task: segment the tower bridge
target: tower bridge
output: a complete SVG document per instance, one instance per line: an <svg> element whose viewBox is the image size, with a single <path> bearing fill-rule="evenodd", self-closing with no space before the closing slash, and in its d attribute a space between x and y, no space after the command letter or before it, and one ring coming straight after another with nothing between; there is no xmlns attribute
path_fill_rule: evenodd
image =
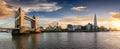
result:
<svg viewBox="0 0 120 49"><path fill-rule="evenodd" d="M15 28L4 28L0 27L1 30L12 30L12 33L23 33L36 32L41 32L40 29L40 27L38 25L38 18L34 16L30 17L31 16L26 16L24 10L20 8L16 11L15 15L14 19L15 18L14 22L15 24ZM31 22L31 28L26 26L25 25L24 21L27 20ZM7 24L2 24L5 25Z"/></svg>

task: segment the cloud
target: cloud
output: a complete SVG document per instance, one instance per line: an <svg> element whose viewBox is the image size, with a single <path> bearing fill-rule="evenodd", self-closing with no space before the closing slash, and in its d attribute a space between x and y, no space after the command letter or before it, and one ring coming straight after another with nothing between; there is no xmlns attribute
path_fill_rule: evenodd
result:
<svg viewBox="0 0 120 49"><path fill-rule="evenodd" d="M26 12L33 12L33 11L37 12L41 11L45 12L49 12L56 11L62 8L63 7L59 6L56 2L47 2L47 0L25 0L27 1L23 0L25 1L19 0L6 0L9 6L11 6L12 9L16 9L20 7L24 8Z"/></svg>
<svg viewBox="0 0 120 49"><path fill-rule="evenodd" d="M6 2L4 0L0 0L0 18L5 18L10 16L13 15L14 12L8 7Z"/></svg>
<svg viewBox="0 0 120 49"><path fill-rule="evenodd" d="M31 7L25 7L25 11L29 12L36 11L36 12L40 11L49 12L56 11L62 8L63 7L57 6L56 7L57 3L43 3L41 4L36 4L35 6Z"/></svg>
<svg viewBox="0 0 120 49"><path fill-rule="evenodd" d="M94 18L93 16L65 16L59 21L70 22L82 22L85 21L83 22L87 21L91 22L95 19ZM110 21L111 19L112 18L107 18L107 19L104 17L97 17L97 20L100 21Z"/></svg>
<svg viewBox="0 0 120 49"><path fill-rule="evenodd" d="M77 11L81 11L86 8L88 7L83 6L79 6L77 7L73 7L70 9Z"/></svg>
<svg viewBox="0 0 120 49"><path fill-rule="evenodd" d="M120 21L120 12L110 12L110 13L112 17L112 18L119 19Z"/></svg>

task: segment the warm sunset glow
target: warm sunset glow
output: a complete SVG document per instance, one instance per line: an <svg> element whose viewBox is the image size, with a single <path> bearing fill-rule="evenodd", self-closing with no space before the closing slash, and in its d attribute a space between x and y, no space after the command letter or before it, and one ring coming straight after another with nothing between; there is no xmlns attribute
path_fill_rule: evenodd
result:
<svg viewBox="0 0 120 49"><path fill-rule="evenodd" d="M76 2L74 2L75 4L68 2L70 1L65 1L65 3L64 4L60 2L60 3L56 1L51 2L39 0L40 1L36 0L34 1L34 5L31 1L33 0L28 1L24 3L21 0L17 1L12 0L8 1L10 0L3 1L5 0L0 0L1 1L0 4L1 5L0 10L0 18L7 16L12 16L10 15L14 16L11 18L14 19L13 17L15 16L10 13L14 13L11 11L16 11L14 10L20 7L22 7L25 11L27 15L36 15L39 19L39 26L45 26L50 25L50 23L58 22L61 27L62 25L62 28L66 28L67 24L79 25L83 25L83 26L89 23L93 24L94 13L95 15L95 12L97 16L98 26L105 26L107 28L112 27L110 28L115 28L120 30L120 12L116 9L119 9L118 5L119 7L119 5L115 3L111 5L111 3L101 2L101 3L105 4L100 7L98 6L102 4L96 3L91 4L92 2L96 2L94 1L91 2L87 1L89 3L84 3L87 5L81 5L85 2L81 3L83 2L78 3L79 1L79 0ZM0 22L1 20L0 24L3 24L3 21L5 22L9 21L9 19L3 20L1 19ZM26 3L31 3L29 4L24 4ZM13 24L12 26L14 26ZM42 2L44 3L41 3ZM69 3L66 3L67 2ZM64 5L61 5L62 4Z"/></svg>
<svg viewBox="0 0 120 49"><path fill-rule="evenodd" d="M120 31L120 21L115 21L117 22L113 22L112 26L113 24L113 28L119 29Z"/></svg>

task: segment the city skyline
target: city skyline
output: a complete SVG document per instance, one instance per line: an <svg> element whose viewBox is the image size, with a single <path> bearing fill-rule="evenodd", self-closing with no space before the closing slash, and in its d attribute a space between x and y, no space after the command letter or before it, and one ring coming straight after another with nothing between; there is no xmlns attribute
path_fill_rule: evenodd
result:
<svg viewBox="0 0 120 49"><path fill-rule="evenodd" d="M2 24L11 20L12 19L14 19L14 11L20 7L24 9L25 9L26 15L32 16L33 15L37 16L39 19L40 25L55 22L59 22L59 23L63 28L66 27L67 24L75 24L86 25L88 23L92 23L93 25L94 15L96 12L98 22L98 26L103 26L115 28L120 29L120 22L119 17L120 13L118 12L120 12L119 7L120 9L119 5L119 1L117 0L112 1L114 0L72 0L66 1L68 0L63 1L55 0L33 0L35 1L31 0L0 0L1 1L0 4L1 5L0 10L0 15L1 17L0 24ZM30 22L26 22L26 24L28 23ZM14 27L14 24L13 25Z"/></svg>

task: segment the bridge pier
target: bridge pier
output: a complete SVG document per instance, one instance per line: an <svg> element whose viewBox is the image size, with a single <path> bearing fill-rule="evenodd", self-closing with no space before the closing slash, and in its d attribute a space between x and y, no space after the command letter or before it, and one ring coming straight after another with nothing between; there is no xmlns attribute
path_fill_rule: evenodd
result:
<svg viewBox="0 0 120 49"><path fill-rule="evenodd" d="M14 29L13 28L12 33L23 34L30 33L30 31L25 29Z"/></svg>

